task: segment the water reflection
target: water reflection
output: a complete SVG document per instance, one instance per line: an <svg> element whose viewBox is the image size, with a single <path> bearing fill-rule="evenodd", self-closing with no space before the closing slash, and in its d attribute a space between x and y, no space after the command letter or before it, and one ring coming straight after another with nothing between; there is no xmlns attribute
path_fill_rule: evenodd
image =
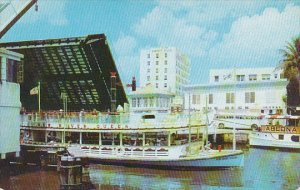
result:
<svg viewBox="0 0 300 190"><path fill-rule="evenodd" d="M202 187L233 187L229 189L236 187L243 187L242 176L242 170L238 169L230 170L208 171L185 171L163 170L151 169L131 168L120 166L90 165L90 176L92 183L99 184L99 189L110 187L118 188L143 189L198 189Z"/></svg>

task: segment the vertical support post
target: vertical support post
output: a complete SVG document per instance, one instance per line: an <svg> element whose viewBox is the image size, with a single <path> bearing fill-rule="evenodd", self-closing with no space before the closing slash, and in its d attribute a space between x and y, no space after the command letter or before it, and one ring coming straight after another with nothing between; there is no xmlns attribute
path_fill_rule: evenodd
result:
<svg viewBox="0 0 300 190"><path fill-rule="evenodd" d="M38 112L40 113L41 106L40 105L41 99L41 95L40 84L40 80L38 83Z"/></svg>
<svg viewBox="0 0 300 190"><path fill-rule="evenodd" d="M171 146L171 131L169 131L168 134L168 146Z"/></svg>
<svg viewBox="0 0 300 190"><path fill-rule="evenodd" d="M79 143L81 146L82 142L82 132L80 132L80 136L79 139L80 139Z"/></svg>
<svg viewBox="0 0 300 190"><path fill-rule="evenodd" d="M142 143L144 147L145 145L145 132L143 132L142 135L143 135L142 139Z"/></svg>
<svg viewBox="0 0 300 190"><path fill-rule="evenodd" d="M116 112L116 72L111 72L111 112Z"/></svg>
<svg viewBox="0 0 300 190"><path fill-rule="evenodd" d="M206 120L205 135L205 144L208 144L208 98L206 94Z"/></svg>
<svg viewBox="0 0 300 190"><path fill-rule="evenodd" d="M47 143L47 131L45 129L45 143Z"/></svg>
<svg viewBox="0 0 300 190"><path fill-rule="evenodd" d="M189 103L188 116L188 125L189 131L188 142L191 143L191 131L190 118L191 117L190 112L190 92L189 94Z"/></svg>
<svg viewBox="0 0 300 190"><path fill-rule="evenodd" d="M99 136L99 146L102 146L102 135L100 131Z"/></svg>
<svg viewBox="0 0 300 190"><path fill-rule="evenodd" d="M119 137L120 135L120 146L123 146L123 133L120 133Z"/></svg>

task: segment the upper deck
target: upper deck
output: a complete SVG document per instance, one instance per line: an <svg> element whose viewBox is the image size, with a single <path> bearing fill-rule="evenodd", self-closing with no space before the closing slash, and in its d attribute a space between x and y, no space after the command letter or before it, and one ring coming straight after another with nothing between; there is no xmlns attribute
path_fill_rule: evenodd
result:
<svg viewBox="0 0 300 190"><path fill-rule="evenodd" d="M53 112L30 113L24 113L20 115L21 119L21 127L29 127L33 128L37 127L64 129L81 129L92 130L96 129L101 130L141 130L145 129L160 130L171 128L185 127L190 125L193 126L199 126L205 123L201 121L200 113L196 112L190 113L160 113L155 115L151 114L131 113L120 113L98 112L83 112L85 111L77 112L70 112L66 113L58 111L51 111Z"/></svg>

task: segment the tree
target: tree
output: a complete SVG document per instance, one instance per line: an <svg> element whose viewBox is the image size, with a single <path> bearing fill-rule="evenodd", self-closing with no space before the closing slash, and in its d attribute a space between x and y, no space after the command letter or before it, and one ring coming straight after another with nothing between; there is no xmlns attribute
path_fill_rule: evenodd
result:
<svg viewBox="0 0 300 190"><path fill-rule="evenodd" d="M289 84L287 86L287 104L288 108L294 108L295 107L300 105L300 93L299 89L300 71L300 36L296 38L292 41L293 42L288 43L284 50L282 50L283 56L282 64L284 71L284 76L289 80ZM289 109L287 109L288 113L290 113ZM290 110L294 113L293 109Z"/></svg>

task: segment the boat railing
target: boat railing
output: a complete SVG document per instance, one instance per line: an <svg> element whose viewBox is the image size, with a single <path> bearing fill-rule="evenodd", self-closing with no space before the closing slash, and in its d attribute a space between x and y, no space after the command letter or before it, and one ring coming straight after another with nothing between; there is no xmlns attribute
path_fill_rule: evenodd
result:
<svg viewBox="0 0 300 190"><path fill-rule="evenodd" d="M41 117L41 115L35 114L21 114L21 126L39 127L62 128L85 128L89 129L104 128L114 128L115 125L117 129L118 128L127 127L132 128L136 128L143 127L148 128L152 127L179 126L186 126L188 122L192 125L196 124L200 124L201 121L199 115L194 114L189 119L188 115L184 114L170 115L172 114L162 116L160 115L154 120L150 120L142 119L140 115L133 115L122 113L124 114L114 115L103 114L93 115L90 114L86 115L72 115L72 114L65 116L54 116L50 115Z"/></svg>
<svg viewBox="0 0 300 190"><path fill-rule="evenodd" d="M101 156L105 157L106 156L118 156L118 157L122 156L131 157L147 157L151 158L151 157L155 158L160 157L172 157L179 158L182 154L183 153L182 149L186 150L185 149L186 145L174 146L159 146L161 147L149 146L142 147L134 146L112 146L104 145L106 146L90 145L81 145L81 150L83 150L87 155Z"/></svg>
<svg viewBox="0 0 300 190"><path fill-rule="evenodd" d="M171 116L163 118L159 118L156 120L150 121L146 121L143 119L138 119L133 117L133 119L110 119L106 120L98 119L83 119L61 118L55 119L43 118L45 119L37 118L33 119L31 118L22 117L21 126L36 127L62 128L81 129L116 129L139 128L153 128L174 127L187 126L189 122L192 125L196 125L201 123L201 121L197 116L190 120L186 117L182 116Z"/></svg>

